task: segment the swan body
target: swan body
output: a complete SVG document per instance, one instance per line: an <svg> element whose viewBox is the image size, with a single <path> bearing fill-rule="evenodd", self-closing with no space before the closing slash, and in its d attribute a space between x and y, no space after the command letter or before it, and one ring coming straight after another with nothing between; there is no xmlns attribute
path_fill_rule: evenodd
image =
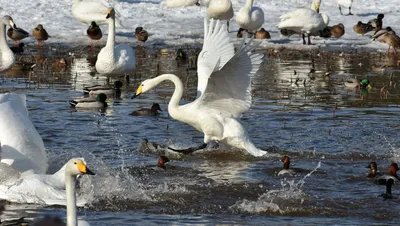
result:
<svg viewBox="0 0 400 226"><path fill-rule="evenodd" d="M81 22L90 25L92 21L94 21L98 24L102 25L103 24L108 24L108 22L105 18L105 14L106 16L109 8L109 6L102 3L101 2L91 1L74 0L74 2L72 6L72 13L75 18ZM117 18L116 17L115 22L115 23L117 27L122 27L121 21Z"/></svg>
<svg viewBox="0 0 400 226"><path fill-rule="evenodd" d="M236 17L236 21L237 23L240 27L245 29L250 32L254 32L259 29L263 25L264 21L264 13L262 9L258 7L253 7L253 0L247 0L245 6L239 10L239 11Z"/></svg>
<svg viewBox="0 0 400 226"><path fill-rule="evenodd" d="M5 163L22 173L27 172L44 174L47 170L48 165L46 153L42 139L36 130L29 118L26 106L26 97L27 96L9 93L0 95L0 128L1 158L1 162Z"/></svg>
<svg viewBox="0 0 400 226"><path fill-rule="evenodd" d="M351 8L352 4L353 4L353 0L337 0L338 7L339 6L347 8Z"/></svg>
<svg viewBox="0 0 400 226"><path fill-rule="evenodd" d="M231 0L211 0L209 3L207 10L207 17L210 18L221 20L230 20L233 16L234 15L232 5Z"/></svg>
<svg viewBox="0 0 400 226"><path fill-rule="evenodd" d="M211 0L166 0L166 3L167 7L171 8L184 7L197 5L200 6L208 6Z"/></svg>
<svg viewBox="0 0 400 226"><path fill-rule="evenodd" d="M180 79L176 76L172 74L164 74L152 79L145 80L139 87L134 97L146 92L152 89L162 82L168 80L173 82L175 86L175 90L168 106L168 111L171 117L179 121L189 124L204 134L204 143L207 144L212 140L222 142L231 146L245 150L253 156L262 156L267 152L257 149L250 140L246 131L237 119L250 108L251 102L251 78L258 70L262 61L263 55L258 53L250 53L255 48L251 47L251 41L245 39L236 53L230 58L228 58L233 51L233 45L231 42L224 22L218 21L211 19L208 27L207 22L205 18L204 25L205 34L203 48L199 55L198 66L198 82L203 84L199 84L199 96L194 102L184 105L178 105L183 93L183 85Z"/></svg>
<svg viewBox="0 0 400 226"><path fill-rule="evenodd" d="M16 29L16 25L14 24L13 19L9 16L4 16L1 20L0 25L1 23L0 34L0 73L4 72L12 68L16 61L15 55L9 47L6 40L6 26L9 25L13 28Z"/></svg>
<svg viewBox="0 0 400 226"><path fill-rule="evenodd" d="M107 42L106 46L102 48L98 55L96 64L95 65L97 72L104 74L122 74L132 72L136 67L136 62L135 53L133 49L128 45L124 44L120 44L115 46L115 12L113 8L110 8L107 14L102 15L104 18L108 18L109 25L109 29Z"/></svg>
<svg viewBox="0 0 400 226"><path fill-rule="evenodd" d="M302 8L303 9L298 9L292 12L285 14L280 17L281 21L277 26L278 29L286 29L294 31L301 34L308 33L306 34L315 33L319 31L324 29L329 23L329 18L326 14L322 13L320 14L315 11L310 9Z"/></svg>

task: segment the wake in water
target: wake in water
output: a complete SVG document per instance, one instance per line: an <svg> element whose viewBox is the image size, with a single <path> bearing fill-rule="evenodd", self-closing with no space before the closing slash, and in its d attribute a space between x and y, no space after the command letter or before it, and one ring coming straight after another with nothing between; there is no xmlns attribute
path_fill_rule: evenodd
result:
<svg viewBox="0 0 400 226"><path fill-rule="evenodd" d="M321 162L318 162L318 165L309 173L297 182L294 180L286 180L286 178L281 180L281 189L277 190L270 190L266 193L260 196L257 201L253 201L245 199L237 202L232 206L230 207L232 210L236 210L240 212L256 213L269 212L278 212L282 214L289 211L294 211L301 210L303 203L307 197L303 190L303 187L305 183L305 179L312 175L317 169L321 167Z"/></svg>

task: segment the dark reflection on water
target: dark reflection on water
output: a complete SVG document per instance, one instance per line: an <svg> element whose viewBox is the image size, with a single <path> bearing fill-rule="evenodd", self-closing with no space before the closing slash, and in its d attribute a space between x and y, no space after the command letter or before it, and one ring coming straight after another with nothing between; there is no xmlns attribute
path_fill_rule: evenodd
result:
<svg viewBox="0 0 400 226"><path fill-rule="evenodd" d="M190 126L173 120L168 116L167 105L174 88L172 83L164 82L154 90L134 100L129 99L142 80L164 73L173 73L181 78L186 88L182 104L195 100L197 82L195 64L196 49L186 50L190 59L181 61L175 60L175 49L161 50L137 48L138 70L133 74L108 78L94 73L95 54L82 47L72 49L58 48L32 50L33 56L25 55L20 59L26 64L18 64L1 79L0 91L10 91L28 94L27 102L32 121L43 138L50 157L50 172L54 172L71 157L84 156L97 173L96 177L87 179L96 189L83 186L83 191L92 191L94 199L88 207L79 211L82 216L94 225L170 224L304 224L367 224L373 221L388 223L395 221L400 210L397 199L384 201L378 197L385 189L365 177L369 161L377 161L380 171L386 172L388 165L393 161L398 161L400 143L398 136L400 128L399 91L400 74L397 57L367 53L355 55L332 52L315 53L288 51L265 51L267 58L260 71L253 80L253 104L251 110L243 115L242 122L257 146L270 152L291 155L294 168L302 168L303 172L285 179L276 175L282 165L279 158L251 158L238 151L216 150L209 153L173 158L165 171L155 168L157 155L138 151L140 139L146 138L165 146L171 144L185 146L196 145L202 143L202 135ZM69 107L68 100L82 96L82 88L88 85L112 83L119 78L127 86L123 91L121 99L115 99L106 110L76 110ZM65 208L10 204L6 216L14 215L35 218L43 213L65 215ZM163 111L159 117L133 117L129 115L133 110L144 107L149 108L153 102L159 103ZM354 78L368 78L373 88L369 91L345 87L345 81ZM318 165L321 161L321 167L306 179L303 186L297 183ZM393 193L396 198L400 195L395 185ZM65 58L67 66L60 64L61 58ZM37 63L36 67L29 69L30 63Z"/></svg>

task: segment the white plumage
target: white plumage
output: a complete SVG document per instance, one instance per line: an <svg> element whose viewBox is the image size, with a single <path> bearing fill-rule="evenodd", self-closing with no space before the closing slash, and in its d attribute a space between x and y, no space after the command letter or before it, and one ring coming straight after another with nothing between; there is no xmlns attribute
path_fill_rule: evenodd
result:
<svg viewBox="0 0 400 226"><path fill-rule="evenodd" d="M236 16L236 21L239 26L244 29L250 32L254 32L261 28L264 22L264 13L262 9L258 7L253 7L253 0L247 0L245 6L239 10L239 11Z"/></svg>
<svg viewBox="0 0 400 226"><path fill-rule="evenodd" d="M105 15L107 15L108 10L111 6L100 2L93 1L89 1L75 0L72 6L72 12L73 16L81 22L90 25L92 21L94 21L98 24L108 24L108 22L105 17ZM115 23L117 27L122 27L121 21L117 18L116 17L115 22Z"/></svg>
<svg viewBox="0 0 400 226"><path fill-rule="evenodd" d="M237 119L250 108L251 102L251 78L258 70L262 62L263 55L258 53L252 53L251 41L243 40L236 53L232 57L233 51L233 45L231 42L224 22L212 20L208 26L205 18L205 38L202 52L200 53L198 62L199 82L198 86L201 94L194 102L184 105L178 105L183 93L183 85L181 81L177 76L170 74L161 75L153 79L149 79L143 82L139 87L135 96L139 95L153 88L163 81L169 80L173 82L175 86L175 91L168 106L168 112L172 118L191 125L198 130L204 133L204 143L208 143L212 140L221 142L237 148L244 149L253 156L261 156L267 153L256 148L250 140L246 131Z"/></svg>
<svg viewBox="0 0 400 226"><path fill-rule="evenodd" d="M337 0L338 7L339 6L347 8L350 8L352 6L353 0Z"/></svg>
<svg viewBox="0 0 400 226"><path fill-rule="evenodd" d="M16 61L16 59L14 54L9 47L7 43L6 36L5 31L6 33L6 26L9 25L14 28L16 28L12 18L9 16L5 16L1 19L0 24L1 24L0 31L0 73L4 72L12 68Z"/></svg>
<svg viewBox="0 0 400 226"><path fill-rule="evenodd" d="M209 3L207 10L207 17L210 18L221 20L227 20L229 21L233 16L233 10L231 0L211 0Z"/></svg>

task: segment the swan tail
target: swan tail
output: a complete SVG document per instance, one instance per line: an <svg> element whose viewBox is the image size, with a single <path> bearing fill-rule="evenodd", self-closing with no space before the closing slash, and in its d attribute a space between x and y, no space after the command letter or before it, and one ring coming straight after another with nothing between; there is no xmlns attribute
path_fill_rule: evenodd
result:
<svg viewBox="0 0 400 226"><path fill-rule="evenodd" d="M74 107L79 103L77 101L71 100L69 102L72 107Z"/></svg>
<svg viewBox="0 0 400 226"><path fill-rule="evenodd" d="M256 147L255 146L250 140L248 140L244 142L243 147L248 153L255 157L258 157L266 155L269 152L261 150Z"/></svg>

